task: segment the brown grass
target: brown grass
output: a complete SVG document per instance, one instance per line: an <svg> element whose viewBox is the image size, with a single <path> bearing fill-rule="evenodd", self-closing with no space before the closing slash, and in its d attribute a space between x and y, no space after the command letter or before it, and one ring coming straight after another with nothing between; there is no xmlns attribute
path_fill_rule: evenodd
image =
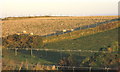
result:
<svg viewBox="0 0 120 72"><path fill-rule="evenodd" d="M29 33L33 32L36 35L44 35L53 33L57 31L60 31L64 29L69 29L76 28L81 26L86 25L94 24L98 22L104 22L104 21L117 18L117 16L86 16L88 17L82 16L84 17L42 17L32 18L18 19L10 20L12 19L8 20L2 21L2 36L5 36L13 34L19 32L23 32L21 31L25 30Z"/></svg>

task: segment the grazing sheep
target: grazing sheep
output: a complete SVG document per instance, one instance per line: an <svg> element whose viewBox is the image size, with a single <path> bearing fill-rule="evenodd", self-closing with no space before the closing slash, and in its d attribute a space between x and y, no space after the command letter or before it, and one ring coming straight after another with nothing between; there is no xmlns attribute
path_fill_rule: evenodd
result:
<svg viewBox="0 0 120 72"><path fill-rule="evenodd" d="M60 25L65 25L63 23Z"/></svg>
<svg viewBox="0 0 120 72"><path fill-rule="evenodd" d="M63 32L66 32L68 30L63 30Z"/></svg>
<svg viewBox="0 0 120 72"><path fill-rule="evenodd" d="M24 29L23 33L26 34L27 33Z"/></svg>
<svg viewBox="0 0 120 72"><path fill-rule="evenodd" d="M20 35L22 33L17 33L15 34Z"/></svg>
<svg viewBox="0 0 120 72"><path fill-rule="evenodd" d="M30 35L33 35L33 33L30 33Z"/></svg>
<svg viewBox="0 0 120 72"><path fill-rule="evenodd" d="M71 29L71 31L74 31L74 29Z"/></svg>

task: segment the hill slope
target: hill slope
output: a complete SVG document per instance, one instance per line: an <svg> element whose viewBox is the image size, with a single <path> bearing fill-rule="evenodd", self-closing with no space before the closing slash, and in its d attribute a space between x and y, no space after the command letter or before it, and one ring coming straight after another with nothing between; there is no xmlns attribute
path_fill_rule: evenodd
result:
<svg viewBox="0 0 120 72"><path fill-rule="evenodd" d="M101 49L101 48L105 48L112 47L114 42L117 42L118 40L118 29L120 29L120 28L116 28L116 29L105 31L106 32L97 33L93 35L86 36L74 39L68 40L64 40L56 42L47 43L45 47L45 48L54 49L73 49L71 50L75 49L78 50L76 49L87 50L97 50L97 51ZM18 67L21 62L25 62L26 60L26 58L29 63L30 64L35 63L39 63L37 62L44 64L58 64L58 63L61 58L61 52L51 51L33 51L33 57L30 56L30 51L22 50L18 50L18 54L16 57L14 54L14 50L9 50L3 49L3 64L5 64L9 66L10 65L14 65L15 67L17 63L18 65ZM78 62L82 62L86 57L94 56L94 53L85 52L83 53L79 53L73 52L72 51L72 55L76 58ZM64 57L68 57L71 53L71 52L62 52L62 58ZM12 63L15 62L15 64Z"/></svg>

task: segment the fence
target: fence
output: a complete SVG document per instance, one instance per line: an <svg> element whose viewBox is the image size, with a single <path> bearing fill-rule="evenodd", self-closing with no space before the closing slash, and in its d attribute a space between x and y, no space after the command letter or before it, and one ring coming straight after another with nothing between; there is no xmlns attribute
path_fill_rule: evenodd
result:
<svg viewBox="0 0 120 72"><path fill-rule="evenodd" d="M14 50L15 56L19 55L18 54L18 50L21 50L30 51L30 55L33 56L34 56L33 49L37 54L37 51L44 51L45 52L47 57L48 57L47 54L48 51L57 52L59 52L60 54L60 55L61 60L64 56L62 53L64 52L68 52L73 53L73 52L77 53L75 52L84 53L84 52L87 53L85 52L90 53L111 53L108 51L97 51L93 50L95 51L91 50L65 50L51 49L46 49L32 48L8 48L6 49L13 50ZM71 66L63 66L55 65L56 69L61 70L72 70L74 72L76 70L84 70L82 71L87 70L89 71L87 72L91 72L95 70L106 70L104 71L108 72L112 70L118 70L118 68L114 68L104 67L81 67L77 66L79 67ZM49 66L51 67L54 65L46 65L42 64L45 66ZM30 67L32 68L36 66L34 66L34 65ZM116 53L118 53L118 51L113 52ZM54 55L53 54L53 56L54 56ZM5 65L4 64L4 66L5 66Z"/></svg>
<svg viewBox="0 0 120 72"><path fill-rule="evenodd" d="M46 52L46 56L48 51L60 52L61 59L63 57L62 54L62 52L78 52L82 53L86 52L91 53L111 53L108 51L100 51L86 50L64 50L50 49L46 49L32 48L6 48L8 49L16 51L14 52L17 57L18 54L18 50L23 50L30 51L30 55L33 56L33 50L36 51L45 51ZM58 70L60 68L61 69L65 69L72 70L74 72L76 70L80 70L78 69L82 70L80 69L86 69L90 72L93 70L97 70L95 69L100 70L104 70L108 72L110 70L119 70L117 68L113 69L114 68L103 67L105 68L95 67L78 67L64 66L59 66L57 65L55 66ZM114 21L117 21L119 19L114 19L109 21L108 21L95 24L85 26L74 29L75 30L80 30L84 29L91 28L98 26L102 24L107 23ZM54 35L58 35L62 33L53 33L55 34L46 35L49 36ZM70 31L66 31L65 33L72 32ZM118 51L117 51L113 53L118 53ZM46 65L49 66L54 66L52 65Z"/></svg>
<svg viewBox="0 0 120 72"><path fill-rule="evenodd" d="M88 50L79 50L81 49L77 50L69 50L71 49L67 50L63 50L53 49L47 49L33 48L8 48L6 49L14 50L15 51L15 55L17 55L17 50L23 50L30 51L30 55L32 56L33 54L33 50L36 51L43 51L47 52L48 51L61 52L61 53L64 52L83 52L96 53L111 53L108 51L102 51ZM120 53L118 51L114 51L114 53Z"/></svg>
<svg viewBox="0 0 120 72"><path fill-rule="evenodd" d="M112 22L117 21L119 21L120 19L118 18L119 19L114 19L103 22L101 22L94 24L82 26L74 29L74 31L79 30L88 29L89 28L93 28L98 26L101 25ZM67 33L72 32L71 30L68 30L65 32L62 31L54 33L42 36L44 37L56 35L59 35Z"/></svg>

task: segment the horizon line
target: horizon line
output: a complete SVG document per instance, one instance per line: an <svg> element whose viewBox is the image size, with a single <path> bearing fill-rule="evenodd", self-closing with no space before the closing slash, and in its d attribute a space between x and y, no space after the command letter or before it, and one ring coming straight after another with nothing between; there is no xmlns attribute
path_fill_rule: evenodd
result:
<svg viewBox="0 0 120 72"><path fill-rule="evenodd" d="M82 17L87 16L85 17L90 16L120 16L119 14L116 14L112 15L33 15L21 16L10 16L0 17L1 18L11 18L24 17Z"/></svg>

